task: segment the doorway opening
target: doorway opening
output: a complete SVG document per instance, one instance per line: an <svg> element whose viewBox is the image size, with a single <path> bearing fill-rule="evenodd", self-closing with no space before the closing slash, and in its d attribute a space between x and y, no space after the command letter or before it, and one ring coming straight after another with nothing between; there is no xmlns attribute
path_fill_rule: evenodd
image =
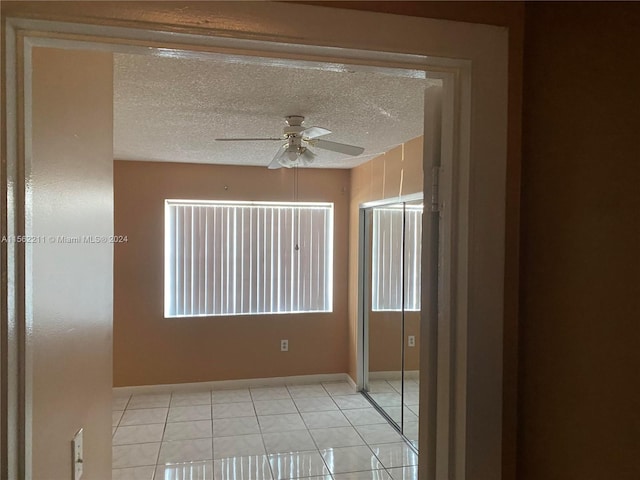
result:
<svg viewBox="0 0 640 480"><path fill-rule="evenodd" d="M158 55L151 51L143 55L114 53L115 69L115 227L118 235L137 234L126 244L115 246L116 286L115 297L114 386L190 383L209 376L223 380L337 372L348 373L349 339L344 336L345 323L356 321L348 306L357 293L357 280L349 279L349 271L358 269L357 254L348 240L358 221L357 202L352 199L352 175L371 177L353 187L360 192L385 184L385 190L371 194L382 199L422 185L422 134L424 89L442 82L422 69L270 58L213 53L192 58L184 52ZM196 289L196 302L208 302L198 285L221 286L220 275L232 286L231 326L215 319L205 320L190 313L169 323L155 306L163 301L163 266L154 260L167 253L158 251L166 234L165 220L156 206L168 199L191 205L178 222L190 232L236 245L236 250L223 249L206 270L190 266L187 273L198 272L198 279L187 283ZM286 214L260 236L255 232L273 220L264 202L331 202L333 237L318 259L333 254L331 285L322 285L331 294L332 306L323 313L287 315L285 304L295 297L300 302L317 287L298 281L305 268L326 280L325 269L294 264L306 254L304 249L286 253L291 237L310 233L319 220L300 220L286 225ZM312 138L307 149L314 155L311 165L297 168L268 169L284 142L281 135L286 113L304 113L304 127L332 130L320 139L363 147L365 152L356 156L319 149ZM215 208L209 202L224 202L234 226L230 238L213 230ZM166 344L182 352L196 347L207 361L188 361L178 370L165 355ZM131 339L139 329L154 331L157 347ZM278 278L270 265L281 256L290 259ZM279 346L282 339L289 340L288 362L283 363ZM188 329L182 345L175 340L175 325ZM239 259L238 248L246 254L247 262L230 263L227 254ZM316 342L301 350L304 338L315 338ZM135 271L139 281L132 285L125 280ZM188 312L214 311L203 304ZM239 205L249 218L237 220ZM401 87L407 97L389 94ZM285 250L272 253L276 241ZM249 351L262 359L256 366ZM190 217L196 202L198 219ZM308 239L309 249L321 243ZM270 290L255 298L264 285ZM252 310L266 314L244 316ZM275 321L279 322L278 332L271 331ZM262 268L263 259L269 259L268 268ZM247 336L246 327L257 333ZM212 244L209 253L219 251ZM289 234L273 236L289 229ZM217 302L217 294L207 298Z"/></svg>
<svg viewBox="0 0 640 480"><path fill-rule="evenodd" d="M30 71L31 51L35 48L58 48L112 51L114 43L141 45L145 48L159 41L169 49L185 50L184 45L195 40L187 35L183 38L173 32L167 35L157 32L150 32L146 39L141 40L140 32L127 31L121 28L111 30L109 26L103 26L98 34L91 25L74 25L70 27L60 24L49 24L45 22L32 22L19 19L9 25L8 36L14 39L22 35L19 39L25 47L23 58L22 50L14 48L15 43L10 43L8 51L9 64L14 61L20 66L17 74L8 84L7 106L10 113L18 112L18 118L7 114L9 134L8 139L7 185L26 185L29 178L37 178L30 175L35 164L33 159L25 160L25 152L16 147L16 139L26 139L25 146L28 155L30 146L29 130L31 121L29 108L31 99ZM13 320L10 324L16 327L15 335L9 335L15 342L8 351L16 354L16 363L8 362L7 379L2 378L4 389L10 383L9 378L17 384L16 398L11 398L7 424L19 426L12 430L16 436L15 442L10 442L20 454L18 462L20 471L25 473L16 476L30 477L31 452L29 450L31 430L31 418L32 410L40 399L34 398L34 393L42 393L33 388L32 352L28 350L35 344L28 340L35 317L30 317L30 305L24 306L24 299L28 302L33 300L32 294L43 290L30 290L33 284L29 276L32 272L27 267L31 265L29 257L30 251L20 246L7 246L6 250L10 272L26 272L24 277L20 274L3 279L5 287L11 282L12 290L5 290L13 296L7 303L9 308L15 307L15 311L8 312ZM447 130L456 140L458 150L450 152L452 158L461 159L456 168L462 173L462 179L468 173L469 131L467 123L471 117L469 105L470 80L467 62L441 61L437 58L427 56L441 51L436 48L426 48L426 55L412 55L406 56L384 53L374 63L388 61L392 64L403 64L403 59L410 65L423 64L433 66L438 75L445 78L452 98L457 98L459 103L451 103L455 112L452 118L451 130ZM280 36L274 32L265 45L252 39L243 45L233 43L234 39L228 37L221 39L218 48L228 49L252 47L246 50L259 50L263 47L265 52L274 56L274 52L292 50L294 56L305 50L312 56L322 56L323 47L310 47L298 45L284 45L285 38L280 31ZM35 233L28 230L34 226L26 221L25 217L29 218L29 208L34 205L26 203L26 208L21 208L27 197L24 190L7 189L10 206L8 210L11 217L6 220L6 231L10 234ZM458 419L446 423L455 425L449 432L439 429L438 444L443 448L453 444L459 446L451 463L447 460L447 465L463 465L469 457L464 453L466 423L462 417L455 417ZM371 52L371 44L356 41L352 42L346 41L343 45L360 46L365 48L364 54L345 50L325 49L325 56L332 58L339 57L338 53L343 54L347 64L362 62L362 56L374 56ZM455 404L457 409L466 404L463 400L460 404L460 399L466 399L464 387L468 386L465 375L457 375L456 380L462 384L448 391L444 390L446 398L454 393L446 404L450 406ZM385 47L373 41L376 51L423 51L414 49L410 45ZM268 17L273 17L274 30L278 30L278 18L285 18L274 14L278 9L283 10L285 6L269 5L269 11L262 12ZM466 222L462 221L460 238L465 239L455 252L451 252L456 258L460 258L460 252L466 252ZM201 49L215 49L211 46L219 39L209 37L202 41ZM462 203L454 211L466 220L466 196ZM493 160L497 158L489 152L484 152L481 148L473 153L479 157ZM424 434L434 437L436 418L431 418L426 423L431 425ZM318 33L307 36L303 42L317 45L327 43L312 37ZM391 18L388 27L402 30L402 20ZM419 32L431 31L425 28L424 21L418 26L414 26L418 38L422 38ZM500 115L494 134L499 135L500 128L505 126ZM432 172L425 170L426 184L430 185ZM439 417L451 420L452 412L446 411ZM452 180L459 181L459 176L453 171L449 171ZM330 25L334 20L327 17L319 23ZM466 283L465 268L461 275L457 275L457 279L465 279L461 282ZM465 53L461 51L454 56L458 58L467 58ZM484 104L474 111L487 113ZM26 110L20 113L17 106L26 105ZM350 14L346 14L338 23L347 21ZM37 194L38 184L31 184L33 191ZM287 15L287 25L292 29L290 20L291 15ZM120 40L126 38L127 42L111 42L116 38ZM462 188L463 195L468 194L468 188ZM452 355L458 360L457 349ZM497 83L496 91L500 90L501 84ZM493 144L486 141L479 146ZM435 468L435 463L431 463L428 468ZM452 441L454 430L457 440ZM495 175L496 179L501 178L499 172ZM175 47L182 41L184 46ZM451 45L455 45L455 37L453 39ZM275 46L274 41L282 42ZM301 7L300 12L308 7ZM376 28L369 28L372 33ZM500 159L502 152L497 152ZM15 371L10 367L15 364ZM462 324L467 323L464 317ZM3 356L3 364L7 361ZM286 12L290 13L289 5ZM465 139L458 143L459 138ZM24 91L25 99L21 97ZM229 7L231 9L243 7ZM355 373L355 369L348 369ZM300 8L296 6L293 11ZM453 52L458 51L453 47ZM413 38L410 34L407 38ZM465 181L461 186L465 187ZM446 454L444 458L450 458ZM368 46L369 52L365 51ZM32 34L38 32L37 36ZM82 39L77 38L81 35Z"/></svg>

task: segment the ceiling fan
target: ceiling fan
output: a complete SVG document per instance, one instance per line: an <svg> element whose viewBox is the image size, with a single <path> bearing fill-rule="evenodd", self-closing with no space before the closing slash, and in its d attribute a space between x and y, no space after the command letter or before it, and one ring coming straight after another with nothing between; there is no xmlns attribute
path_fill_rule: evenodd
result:
<svg viewBox="0 0 640 480"><path fill-rule="evenodd" d="M282 137L276 138L217 138L216 141L286 141L279 149L268 167L270 169L275 169L283 167L289 168L302 165L307 166L312 163L316 155L309 148L309 146L354 156L362 154L365 148L330 141L318 138L333 133L329 130L318 126L307 127L301 126L304 121L304 116L285 116L287 125L284 129Z"/></svg>

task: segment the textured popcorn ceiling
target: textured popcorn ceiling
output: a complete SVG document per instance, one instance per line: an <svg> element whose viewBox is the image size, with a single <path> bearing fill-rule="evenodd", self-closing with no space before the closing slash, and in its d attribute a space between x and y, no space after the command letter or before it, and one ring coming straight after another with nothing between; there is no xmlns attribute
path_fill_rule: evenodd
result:
<svg viewBox="0 0 640 480"><path fill-rule="evenodd" d="M350 168L422 134L423 114L423 91L430 83L415 72L394 72L388 70L303 62L269 61L262 59L244 59L219 55L193 59L143 55L116 54L114 76L114 154L116 159L267 166L280 146L279 142L215 142L216 137L280 137L286 115L302 115L306 117L305 126L321 126L333 131L324 139L365 147L365 152L358 158L315 148L316 157L314 167Z"/></svg>

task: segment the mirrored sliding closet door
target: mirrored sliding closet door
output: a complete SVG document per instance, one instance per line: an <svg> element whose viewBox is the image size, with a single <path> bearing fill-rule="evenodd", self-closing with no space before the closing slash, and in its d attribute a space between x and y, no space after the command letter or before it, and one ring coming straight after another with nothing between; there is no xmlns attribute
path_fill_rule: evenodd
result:
<svg viewBox="0 0 640 480"><path fill-rule="evenodd" d="M419 355L421 300L421 268L422 218L423 204L421 195L415 195L390 203L381 203L363 208L364 250L363 287L363 303L364 377L363 392L369 399L406 438L417 445L418 433Z"/></svg>

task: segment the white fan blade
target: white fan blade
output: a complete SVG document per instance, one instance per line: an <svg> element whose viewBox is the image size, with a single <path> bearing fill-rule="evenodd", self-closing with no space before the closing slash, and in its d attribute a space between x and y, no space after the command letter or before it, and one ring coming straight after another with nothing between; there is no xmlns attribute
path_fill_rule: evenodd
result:
<svg viewBox="0 0 640 480"><path fill-rule="evenodd" d="M333 133L329 130L321 127L313 126L308 128L307 128L300 133L303 138L308 139L312 139Z"/></svg>
<svg viewBox="0 0 640 480"><path fill-rule="evenodd" d="M283 141L283 138L216 138L215 141Z"/></svg>
<svg viewBox="0 0 640 480"><path fill-rule="evenodd" d="M354 156L359 155L364 152L364 148L335 142L319 139L311 142L312 145L319 148L349 155Z"/></svg>
<svg viewBox="0 0 640 480"><path fill-rule="evenodd" d="M277 152L270 164L268 165L268 169L277 169L281 168L280 160L282 156L285 152L288 146L287 144L283 144Z"/></svg>

